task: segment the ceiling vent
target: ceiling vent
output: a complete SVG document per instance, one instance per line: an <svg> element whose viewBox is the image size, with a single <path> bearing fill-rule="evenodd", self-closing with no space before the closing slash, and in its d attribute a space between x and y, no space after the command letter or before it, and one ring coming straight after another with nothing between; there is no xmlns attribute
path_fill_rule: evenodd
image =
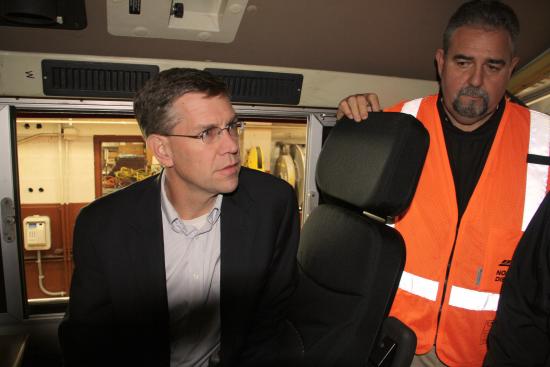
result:
<svg viewBox="0 0 550 367"><path fill-rule="evenodd" d="M266 72L257 71L205 68L207 69L203 69L223 79L229 90L232 102L260 103L277 104L298 105L300 100L303 79L303 75L299 74Z"/></svg>
<svg viewBox="0 0 550 367"><path fill-rule="evenodd" d="M119 36L142 37L229 43L233 41L249 0L107 0L107 14L108 32L113 35Z"/></svg>
<svg viewBox="0 0 550 367"><path fill-rule="evenodd" d="M154 65L91 62L56 60L42 60L43 87L44 95L51 96L92 97L121 98L132 98L138 89L148 80L159 73L159 67Z"/></svg>

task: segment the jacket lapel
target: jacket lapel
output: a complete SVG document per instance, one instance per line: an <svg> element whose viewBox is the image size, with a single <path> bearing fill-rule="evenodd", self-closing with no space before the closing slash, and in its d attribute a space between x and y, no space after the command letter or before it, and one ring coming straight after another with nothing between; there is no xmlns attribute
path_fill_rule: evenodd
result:
<svg viewBox="0 0 550 367"><path fill-rule="evenodd" d="M168 323L168 312L164 254L162 220L160 200L160 174L144 183L144 190L140 191L134 206L135 212L131 213L128 231L127 251L132 267L133 282L136 294L136 299L142 304L134 306L141 313L146 313L149 318Z"/></svg>
<svg viewBox="0 0 550 367"><path fill-rule="evenodd" d="M250 267L254 260L252 248L257 227L256 222L255 206L244 186L240 183L236 192L224 196L222 203L221 218L221 271L220 282L221 326L222 332L221 339L223 359L227 361L233 358L227 354L233 351L232 345L240 344L237 338L244 336L243 327L247 323L243 321L250 316L245 314L241 303L245 300L249 287Z"/></svg>
<svg viewBox="0 0 550 367"><path fill-rule="evenodd" d="M229 296L234 293L243 291L243 283L246 279L247 267L251 260L249 257L252 253L251 249L255 231L255 216L253 212L252 200L249 196L247 191L239 185L239 189L234 193L229 195L225 195L222 202L221 219L221 292L222 302L226 302L233 298L225 299L224 295Z"/></svg>

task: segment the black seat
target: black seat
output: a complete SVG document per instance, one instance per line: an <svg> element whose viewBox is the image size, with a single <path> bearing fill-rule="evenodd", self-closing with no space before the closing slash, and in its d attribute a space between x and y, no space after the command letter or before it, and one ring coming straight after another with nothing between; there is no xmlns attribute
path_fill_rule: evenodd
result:
<svg viewBox="0 0 550 367"><path fill-rule="evenodd" d="M387 318L404 266L406 249L401 235L383 221L403 213L410 204L418 182L429 144L429 136L422 124L413 117L400 113L371 113L366 121L359 123L344 119L333 128L324 145L317 164L316 179L322 202L310 215L302 229L298 255L300 270L300 281L291 303L290 322L300 342L294 342L295 350L299 348L303 358L287 364L313 366L354 366L385 365L392 360L394 365L409 365L417 342L414 333L398 320Z"/></svg>

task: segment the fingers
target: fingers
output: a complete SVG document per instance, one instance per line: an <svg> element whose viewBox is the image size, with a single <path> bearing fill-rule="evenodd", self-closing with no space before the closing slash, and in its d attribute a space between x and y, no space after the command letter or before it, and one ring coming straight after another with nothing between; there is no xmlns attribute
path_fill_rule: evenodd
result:
<svg viewBox="0 0 550 367"><path fill-rule="evenodd" d="M382 111L379 101L378 97L376 94L372 93L367 93L366 96L367 102L369 107L369 111L374 112L378 112Z"/></svg>
<svg viewBox="0 0 550 367"><path fill-rule="evenodd" d="M363 94L359 94L348 96L339 103L336 117L339 119L345 116L358 122L367 118L369 112L380 111L380 104L377 95L372 93L367 93Z"/></svg>
<svg viewBox="0 0 550 367"><path fill-rule="evenodd" d="M362 120L368 116L367 104L365 95L360 94L356 94L347 97L340 102L338 106L337 119L342 118L344 114L347 118L352 119L358 122Z"/></svg>

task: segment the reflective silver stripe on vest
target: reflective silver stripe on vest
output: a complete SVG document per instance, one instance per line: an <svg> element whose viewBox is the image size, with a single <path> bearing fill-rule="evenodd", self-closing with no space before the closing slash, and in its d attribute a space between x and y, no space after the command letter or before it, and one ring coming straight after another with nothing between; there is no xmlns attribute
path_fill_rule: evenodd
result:
<svg viewBox="0 0 550 367"><path fill-rule="evenodd" d="M498 305L499 297L499 293L481 292L455 286L452 286L450 295L449 304L451 306L476 311L496 311ZM417 296L433 301L437 299L438 286L438 282L415 275L404 271L400 280L399 288Z"/></svg>
<svg viewBox="0 0 550 367"><path fill-rule="evenodd" d="M438 291L439 283L435 281L425 278L403 271L399 285L399 288L407 292L432 301L436 300ZM417 116L422 99L421 97L407 102L402 107L401 112L406 113L415 117Z"/></svg>
<svg viewBox="0 0 550 367"><path fill-rule="evenodd" d="M527 174L525 200L522 227L522 231L524 231L545 196L546 192L549 166L532 163L528 163L527 168ZM529 154L532 154L546 157L550 156L550 117L542 113L530 110L531 116L529 150Z"/></svg>
<svg viewBox="0 0 550 367"><path fill-rule="evenodd" d="M422 101L422 98L419 98L406 102L402 107L401 113L406 113L415 117L417 116L420 105Z"/></svg>
<svg viewBox="0 0 550 367"><path fill-rule="evenodd" d="M499 293L481 292L456 286L452 286L450 295L449 304L451 306L476 311L496 311L498 305L499 297Z"/></svg>
<svg viewBox="0 0 550 367"><path fill-rule="evenodd" d="M433 301L435 301L437 297L439 283L435 281L425 278L403 271L399 285L399 288L410 293L427 299Z"/></svg>

